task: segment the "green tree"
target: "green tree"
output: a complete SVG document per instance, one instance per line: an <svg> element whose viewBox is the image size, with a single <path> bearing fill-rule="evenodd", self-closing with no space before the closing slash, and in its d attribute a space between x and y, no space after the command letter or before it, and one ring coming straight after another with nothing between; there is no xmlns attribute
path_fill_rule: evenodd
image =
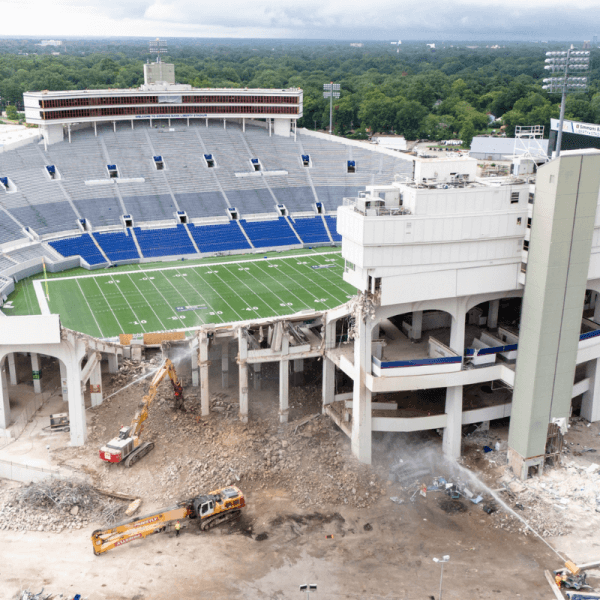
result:
<svg viewBox="0 0 600 600"><path fill-rule="evenodd" d="M406 139L415 140L420 138L423 127L423 121L428 114L428 110L418 102L414 100L409 100L401 103L396 115L396 126L399 133L404 135Z"/></svg>
<svg viewBox="0 0 600 600"><path fill-rule="evenodd" d="M471 121L467 120L463 125L459 133L459 138L463 141L463 146L470 147L473 138L476 132L475 127Z"/></svg>
<svg viewBox="0 0 600 600"><path fill-rule="evenodd" d="M15 105L7 105L6 110L7 118L11 120L17 120L18 118L18 113Z"/></svg>

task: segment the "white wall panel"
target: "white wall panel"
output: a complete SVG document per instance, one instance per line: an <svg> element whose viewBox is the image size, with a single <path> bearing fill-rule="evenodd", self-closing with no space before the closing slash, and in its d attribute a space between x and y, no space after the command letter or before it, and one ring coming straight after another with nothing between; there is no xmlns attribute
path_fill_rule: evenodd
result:
<svg viewBox="0 0 600 600"><path fill-rule="evenodd" d="M457 296L468 295L482 293L487 293L515 289L517 286L517 276L521 265L515 264L509 265L500 265L459 270L457 273Z"/></svg>

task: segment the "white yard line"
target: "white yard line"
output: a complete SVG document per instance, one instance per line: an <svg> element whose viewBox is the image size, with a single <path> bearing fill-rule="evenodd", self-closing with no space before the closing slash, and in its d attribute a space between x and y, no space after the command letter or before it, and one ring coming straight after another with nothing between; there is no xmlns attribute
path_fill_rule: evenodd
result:
<svg viewBox="0 0 600 600"><path fill-rule="evenodd" d="M132 307L127 298L120 288L117 282L115 282L114 278L111 274L111 279L115 285L121 295L126 302L138 323L141 326L145 333L147 332L146 328L145 328L143 323L141 322L142 320L136 313L134 309Z"/></svg>
<svg viewBox="0 0 600 600"><path fill-rule="evenodd" d="M129 274L128 277L133 284L140 295L140 296L146 300L146 303L152 311L160 324L164 328L166 328L165 325L160 318L156 312L153 308L151 303L147 301L144 295L136 284L132 277Z"/></svg>
<svg viewBox="0 0 600 600"><path fill-rule="evenodd" d="M121 329L123 329L123 326L118 318L111 305L97 281L94 281L94 282L98 288L98 289L103 297L105 302L107 306L110 310L111 311L116 322ZM77 282L80 289L81 291L81 285L80 287L79 282ZM85 299L85 295L84 293L84 297ZM83 295L83 290L82 293ZM87 303L87 298L86 301ZM90 309L91 311L91 306Z"/></svg>
<svg viewBox="0 0 600 600"><path fill-rule="evenodd" d="M219 318L222 323L225 320L221 316L217 314L218 311L207 301L205 299L203 295L189 282L187 278L181 278L191 287L195 294L197 294L205 305L209 307L210 311L215 314L209 316L214 316ZM200 277L202 277L195 271L193 272ZM202 312L201 314L198 316L202 316ZM198 311L193 311L196 312Z"/></svg>
<svg viewBox="0 0 600 600"><path fill-rule="evenodd" d="M191 269L200 267L202 268L206 267L210 268L223 265L234 264L239 264L249 262L266 262L276 260L289 260L293 259L297 260L305 257L324 256L334 254L339 255L342 251L334 251L315 254L304 254L278 257L276 256L264 258L254 258L246 260L229 261L170 267L156 267L145 269L139 269L131 271L117 271L114 276L160 271ZM113 276L106 273L97 273L99 274L81 275L51 278L51 281L57 281L84 278L95 278Z"/></svg>
<svg viewBox="0 0 600 600"><path fill-rule="evenodd" d="M49 315L51 314L45 293L42 286L42 280L34 280L33 285L34 289L42 315Z"/></svg>
<svg viewBox="0 0 600 600"><path fill-rule="evenodd" d="M320 272L322 270L318 269L312 269L317 272L318 272L317 274L323 279L329 283L330 283L336 287L345 295L343 296L348 296L347 292L323 273ZM343 274L343 266L339 265L342 270L342 276ZM328 263L331 264L336 264L336 266L339 266L335 263ZM308 257L309 259L312 257ZM317 263L315 264L319 264L321 263Z"/></svg>
<svg viewBox="0 0 600 600"><path fill-rule="evenodd" d="M328 297L332 296L331 291L325 289L315 281L311 280L311 283L322 290L326 293ZM309 278L308 274L304 274L295 267L293 265L289 265L292 269L301 275L301 276ZM306 287L302 286L303 288L317 300L319 300L319 298L312 292L308 289ZM292 279L289 275L286 276ZM334 297L334 298L337 302L337 298Z"/></svg>
<svg viewBox="0 0 600 600"><path fill-rule="evenodd" d="M261 302L269 309L274 310L278 310L271 307L270 308L263 298L248 286L243 280L233 273L225 266L224 268L230 273L243 285L254 295L258 297ZM280 301L280 303L284 304L283 299L276 294L271 290L259 279L248 270L248 274L252 276L256 280L266 289L268 293L275 295ZM285 307L279 306L280 309Z"/></svg>
<svg viewBox="0 0 600 600"><path fill-rule="evenodd" d="M250 304L242 297L226 282L217 275L217 279L226 286L244 303L245 303L248 308L250 308ZM236 313L241 320L243 320L242 316L225 301L222 295L221 294L221 299Z"/></svg>
<svg viewBox="0 0 600 600"><path fill-rule="evenodd" d="M299 302L308 308L314 308L308 305L292 291L288 289L285 290L299 300ZM261 268L260 271L269 277L275 282L280 285L282 283L276 279L272 274ZM292 278L276 269L273 273L279 273L285 275L290 279ZM275 293L267 288L270 292L274 294ZM261 283L264 287L268 287L266 285ZM316 300L317 297L313 295ZM279 298L282 302L284 301L280 298ZM301 289L305 289L304 287ZM307 291L309 290L304 290Z"/></svg>
<svg viewBox="0 0 600 600"><path fill-rule="evenodd" d="M88 301L86 296L82 289L80 284L77 280L77 284L81 294L84 299L93 318L98 328L101 337L105 337L102 330L97 320L94 312L91 308ZM117 318L117 323L121 324L120 323Z"/></svg>

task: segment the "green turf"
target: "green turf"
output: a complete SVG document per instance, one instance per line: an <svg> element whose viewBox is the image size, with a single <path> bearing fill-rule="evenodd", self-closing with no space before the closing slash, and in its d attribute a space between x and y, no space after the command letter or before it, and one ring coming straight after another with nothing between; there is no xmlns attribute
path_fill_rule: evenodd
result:
<svg viewBox="0 0 600 600"><path fill-rule="evenodd" d="M323 251L288 252L257 256L220 257L201 261L132 265L94 271L79 269L53 275L48 278L50 312L60 314L63 326L99 337L112 337L122 333L140 333L193 328L206 323L221 323L285 315L308 309L324 310L345 303L356 290L342 280L344 262L339 251L330 248ZM40 314L40 308L31 281L19 282L10 299L15 307L5 314ZM333 265L327 268L312 268L320 265Z"/></svg>

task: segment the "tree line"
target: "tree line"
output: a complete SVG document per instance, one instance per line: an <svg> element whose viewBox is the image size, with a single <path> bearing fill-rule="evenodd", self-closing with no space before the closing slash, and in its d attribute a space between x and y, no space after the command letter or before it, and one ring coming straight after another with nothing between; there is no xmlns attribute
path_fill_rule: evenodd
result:
<svg viewBox="0 0 600 600"><path fill-rule="evenodd" d="M399 45L380 42L365 42L363 47L352 47L346 42L275 40L180 40L169 40L169 53L163 60L175 63L177 82L205 88L279 88L296 87L304 89L304 115L298 126L321 130L329 127L329 100L323 98L323 84L332 81L341 84L341 97L333 102L334 133L357 138L366 137L369 132L402 134L408 139L438 140L458 137L469 144L473 136L505 126L506 135L512 136L516 125L544 125L547 137L551 118L559 116L560 97L546 93L543 89L545 51L567 48L556 44L509 43L498 48L468 47L464 44L443 45L434 51L417 42ZM38 47L33 40L0 40L0 104L22 108L22 96L25 91L124 88L136 87L143 83L143 63L150 58L145 40L69 40L64 47ZM586 92L568 95L565 118L600 123L600 53L593 49L589 88ZM492 122L490 115L502 121Z"/></svg>

